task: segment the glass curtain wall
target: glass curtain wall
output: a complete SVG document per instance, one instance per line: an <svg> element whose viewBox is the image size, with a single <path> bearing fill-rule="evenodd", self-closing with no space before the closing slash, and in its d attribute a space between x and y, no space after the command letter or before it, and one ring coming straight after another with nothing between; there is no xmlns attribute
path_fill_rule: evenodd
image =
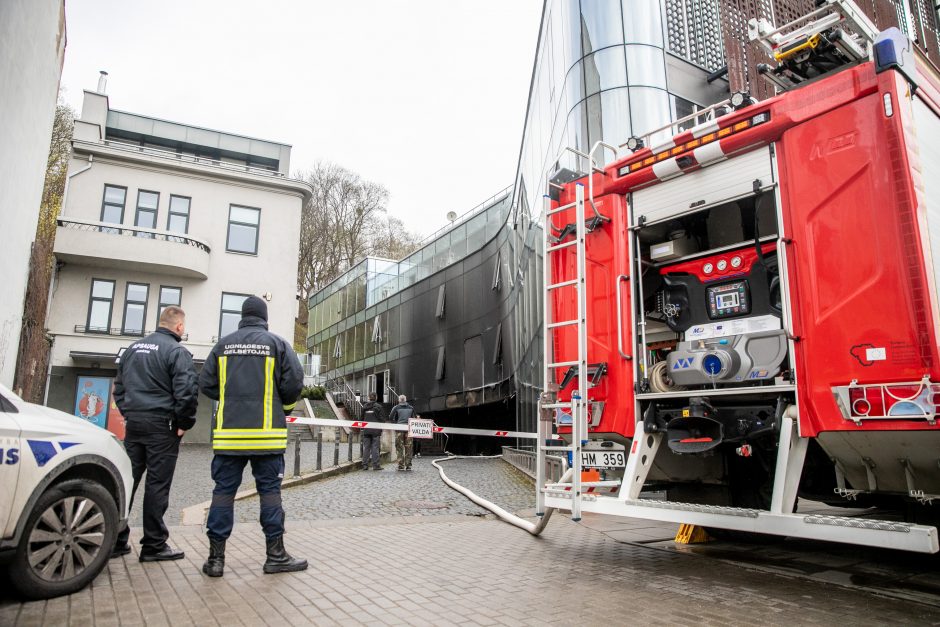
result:
<svg viewBox="0 0 940 627"><path fill-rule="evenodd" d="M541 215L548 178L560 167L586 172L590 164L565 148L570 147L588 154L599 140L618 147L634 135L640 136L667 125L709 102L693 103L670 92L670 56L709 72L723 65L718 0L547 0L544 8L513 198L511 249L514 274L518 280L514 317L516 328L514 354L520 358L514 369L518 393L517 420L520 430L535 431L537 399L542 383L542 222ZM601 167L615 159L615 153L600 146L591 155Z"/></svg>

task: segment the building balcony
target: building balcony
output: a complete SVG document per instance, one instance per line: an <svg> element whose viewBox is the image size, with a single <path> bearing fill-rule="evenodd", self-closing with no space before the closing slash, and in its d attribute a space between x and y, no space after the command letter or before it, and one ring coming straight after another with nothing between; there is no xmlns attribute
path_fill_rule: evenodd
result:
<svg viewBox="0 0 940 627"><path fill-rule="evenodd" d="M57 228L54 250L57 259L65 262L112 269L131 270L189 278L206 279L208 275L210 247L205 241L186 235L161 230L113 224L62 217L57 220Z"/></svg>

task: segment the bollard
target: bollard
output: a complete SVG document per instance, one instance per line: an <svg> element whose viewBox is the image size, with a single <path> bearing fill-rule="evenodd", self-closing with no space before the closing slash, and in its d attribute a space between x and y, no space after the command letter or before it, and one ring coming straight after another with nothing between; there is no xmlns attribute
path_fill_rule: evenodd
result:
<svg viewBox="0 0 940 627"><path fill-rule="evenodd" d="M333 466L335 467L339 465L339 450L340 430L337 426L334 431L334 453Z"/></svg>
<svg viewBox="0 0 940 627"><path fill-rule="evenodd" d="M294 470L293 477L300 477L300 464L301 444L301 440L298 434L294 441Z"/></svg>
<svg viewBox="0 0 940 627"><path fill-rule="evenodd" d="M317 427L316 441L317 443L316 466L316 470L318 471L322 470L322 432L321 428Z"/></svg>

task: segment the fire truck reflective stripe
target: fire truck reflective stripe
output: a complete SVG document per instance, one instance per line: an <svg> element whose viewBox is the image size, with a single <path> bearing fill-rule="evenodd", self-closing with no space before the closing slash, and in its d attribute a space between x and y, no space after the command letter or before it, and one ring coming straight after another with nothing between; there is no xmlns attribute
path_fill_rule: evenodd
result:
<svg viewBox="0 0 940 627"><path fill-rule="evenodd" d="M652 165L654 175L662 181L682 173L681 169L675 159L668 159L668 160Z"/></svg>
<svg viewBox="0 0 940 627"><path fill-rule="evenodd" d="M720 128L717 120L711 120L698 125L689 130L694 138L700 138L705 135L715 132Z"/></svg>
<svg viewBox="0 0 940 627"><path fill-rule="evenodd" d="M650 147L650 152L654 155L662 151L668 150L676 146L674 139L675 138L671 138L659 144Z"/></svg>
<svg viewBox="0 0 940 627"><path fill-rule="evenodd" d="M216 429L222 428L225 395L227 364L227 357L218 357L219 383L219 387L220 393L216 419Z"/></svg>
<svg viewBox="0 0 940 627"><path fill-rule="evenodd" d="M709 437L702 437L698 438L685 438L678 441L681 443L702 443L711 442L714 440Z"/></svg>
<svg viewBox="0 0 940 627"><path fill-rule="evenodd" d="M711 142L694 150L693 154L696 160L700 165L704 166L727 158L723 150L720 142Z"/></svg>

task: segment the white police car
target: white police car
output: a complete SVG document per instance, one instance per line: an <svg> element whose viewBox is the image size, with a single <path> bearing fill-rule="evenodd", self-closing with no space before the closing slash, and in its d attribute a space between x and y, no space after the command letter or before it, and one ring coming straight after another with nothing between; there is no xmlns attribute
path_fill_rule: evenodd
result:
<svg viewBox="0 0 940 627"><path fill-rule="evenodd" d="M107 563L119 530L126 524L128 499L132 488L131 464L119 441L109 432L64 412L25 402L0 384L0 557L9 571L10 582L20 595L29 598L46 598L76 592L94 579Z"/></svg>

